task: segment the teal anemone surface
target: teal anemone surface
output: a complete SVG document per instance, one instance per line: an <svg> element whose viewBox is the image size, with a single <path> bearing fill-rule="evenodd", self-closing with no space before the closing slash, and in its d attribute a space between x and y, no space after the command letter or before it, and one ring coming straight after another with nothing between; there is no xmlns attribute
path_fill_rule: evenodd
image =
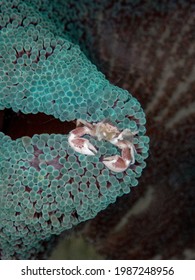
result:
<svg viewBox="0 0 195 280"><path fill-rule="evenodd" d="M64 121L70 121L81 119L96 123L103 120L108 119L121 131L126 128L139 133L133 138L136 151L135 164L131 165L126 171L119 173L111 172L101 161L102 157L121 153L118 149L110 143L90 138L90 142L97 148L98 152L95 156L85 156L74 151L68 144L67 135L55 134L47 134L35 135L31 138L26 136L14 141L3 133L0 133L0 256L4 259L25 259L36 258L37 254L43 249L42 245L44 240L48 241L53 235L58 235L63 231L69 229L83 221L93 218L110 204L115 202L117 197L130 192L130 188L137 185L148 155L148 138L145 134L145 115L139 103L130 93L111 84L86 57L77 45L73 44L70 38L58 28L59 23L50 19L51 6L48 1L6 1L1 1L0 12L1 19L0 24L0 109L11 108L16 112L20 111L26 114L42 112ZM44 4L49 7L47 13L43 8Z"/></svg>

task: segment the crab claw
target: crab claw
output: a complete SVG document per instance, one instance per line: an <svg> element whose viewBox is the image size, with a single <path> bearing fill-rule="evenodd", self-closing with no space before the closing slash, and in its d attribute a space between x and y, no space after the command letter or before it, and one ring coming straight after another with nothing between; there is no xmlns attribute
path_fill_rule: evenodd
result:
<svg viewBox="0 0 195 280"><path fill-rule="evenodd" d="M70 134L68 138L69 145L77 152L82 154L89 155L95 155L97 152L96 148L90 143L88 139L82 138L77 136L81 136L85 132L89 132L84 130L84 128L78 128L74 130L70 133Z"/></svg>
<svg viewBox="0 0 195 280"><path fill-rule="evenodd" d="M130 165L135 163L135 148L133 144L125 141L118 141L117 146L121 148L122 150L121 156L117 155L104 158L102 162L104 163L104 165L112 171L117 172L122 172L126 170Z"/></svg>
<svg viewBox="0 0 195 280"><path fill-rule="evenodd" d="M102 162L104 163L104 165L112 171L115 172L121 172L125 171L128 167L130 163L130 160L124 159L120 156L118 155L114 155L116 156L112 156L104 158Z"/></svg>

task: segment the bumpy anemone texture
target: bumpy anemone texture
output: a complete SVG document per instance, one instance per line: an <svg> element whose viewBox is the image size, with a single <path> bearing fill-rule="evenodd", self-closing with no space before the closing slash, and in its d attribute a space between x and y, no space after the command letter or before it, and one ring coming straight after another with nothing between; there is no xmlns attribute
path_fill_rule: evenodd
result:
<svg viewBox="0 0 195 280"><path fill-rule="evenodd" d="M44 242L66 230L70 229L81 222L93 218L110 204L115 202L117 197L129 193L131 188L137 185L143 169L146 165L145 160L148 156L148 147L149 139L145 134L145 115L139 103L129 92L111 84L105 77L87 58L70 37L70 32L66 33L59 21L60 17L60 6L50 1L34 1L10 0L1 2L0 11L0 109L11 108L16 112L31 113L36 114L40 112L53 116L63 122L70 122L80 118L93 124L108 118L121 131L126 128L139 133L134 137L135 155L135 164L131 165L125 172L115 173L106 168L101 161L102 157L121 153L116 147L107 142L89 138L91 143L99 150L95 156L87 156L77 153L69 146L66 134L47 134L35 135L31 138L27 136L14 140L0 132L0 256L4 259L29 259L36 258L43 247ZM68 25L68 18L73 17L72 13L73 9L67 9L64 18Z"/></svg>

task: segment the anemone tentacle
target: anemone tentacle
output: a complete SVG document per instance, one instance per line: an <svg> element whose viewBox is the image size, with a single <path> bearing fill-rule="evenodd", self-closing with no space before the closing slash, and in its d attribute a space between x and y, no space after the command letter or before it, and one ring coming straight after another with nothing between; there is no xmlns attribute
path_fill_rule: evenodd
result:
<svg viewBox="0 0 195 280"><path fill-rule="evenodd" d="M103 155L111 156L119 151L108 142L92 140L99 152L94 156L84 156L74 152L68 144L67 135L55 134L42 134L31 137L25 136L14 141L8 136L1 132L0 137L0 252L1 258L33 258L42 248L42 242L63 231L69 229L83 221L93 218L110 204L115 202L117 197L130 192L130 188L137 185L148 156L148 146L149 138L145 135L146 131L145 126L146 121L144 112L139 103L129 92L111 84L99 70L91 63L78 46L74 44L62 30L57 28L58 23L50 19L49 12L51 7L48 1L1 1L0 14L2 18L0 26L0 109L11 108L16 112L20 111L26 114L42 112L53 116L61 121L70 121L81 119L91 122L98 122L107 118L121 130L128 128L133 132L138 131L133 142L137 151L135 164L122 173L116 174L107 169L100 160ZM43 8L44 3L49 5L46 13Z"/></svg>

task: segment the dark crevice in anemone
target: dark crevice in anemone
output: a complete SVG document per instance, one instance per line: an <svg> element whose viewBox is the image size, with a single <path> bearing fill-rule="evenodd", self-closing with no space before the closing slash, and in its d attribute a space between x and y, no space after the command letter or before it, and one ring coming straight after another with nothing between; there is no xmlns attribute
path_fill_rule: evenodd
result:
<svg viewBox="0 0 195 280"><path fill-rule="evenodd" d="M3 115L1 116L2 120L1 131L12 138L14 140L21 137L26 136L32 137L35 134L40 134L44 133L53 134L51 133L60 134L68 134L71 130L75 128L75 123L74 121L68 122L61 122L60 120L56 119L52 116L49 116L43 113L33 114L24 114L20 112L14 112L10 109L5 109Z"/></svg>

